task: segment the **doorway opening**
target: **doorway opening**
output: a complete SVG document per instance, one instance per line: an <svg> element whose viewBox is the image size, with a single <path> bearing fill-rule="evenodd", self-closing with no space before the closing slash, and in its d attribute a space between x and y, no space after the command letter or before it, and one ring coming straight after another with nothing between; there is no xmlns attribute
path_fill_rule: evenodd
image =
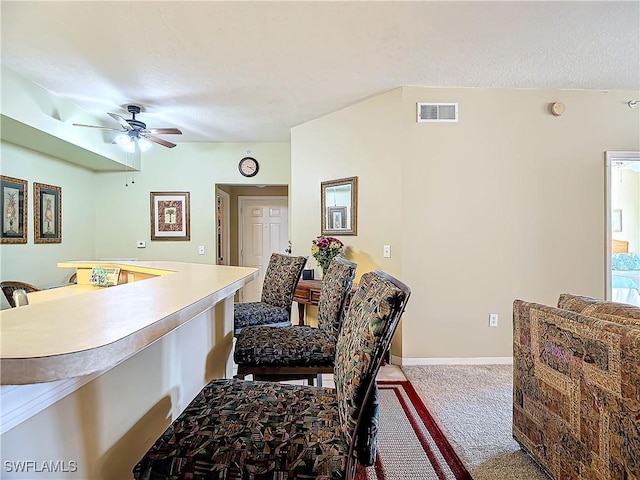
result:
<svg viewBox="0 0 640 480"><path fill-rule="evenodd" d="M605 165L606 190L605 225L606 239L605 271L606 299L618 302L631 304L640 306L640 152L607 151Z"/></svg>
<svg viewBox="0 0 640 480"><path fill-rule="evenodd" d="M248 185L216 184L216 203L222 205L221 212L216 207L216 244L228 263L222 264L238 266L254 266L260 270L260 276L239 291L238 301L259 301L266 265L272 252L285 253L289 238L288 185ZM251 241L250 250L256 251L253 247L259 246L264 249L260 252L260 262L248 255L243 255L244 245ZM241 202L251 198L260 200L264 206L253 205L249 208L241 209ZM257 220L268 220L266 230L268 242L266 248L262 242L263 236L258 235L258 226L261 234L265 234L264 225L258 221L252 222L246 218ZM253 210L259 210L262 216L251 217ZM247 229L251 235L247 237ZM285 225L281 226L284 218Z"/></svg>

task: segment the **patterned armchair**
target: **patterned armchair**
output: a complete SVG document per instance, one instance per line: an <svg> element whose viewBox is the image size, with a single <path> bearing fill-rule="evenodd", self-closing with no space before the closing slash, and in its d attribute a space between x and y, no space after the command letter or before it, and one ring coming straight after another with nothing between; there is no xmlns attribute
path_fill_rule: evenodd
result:
<svg viewBox="0 0 640 480"><path fill-rule="evenodd" d="M373 402L376 376L410 294L408 286L379 271L364 274L351 303L348 314L338 339L334 372L336 389L269 382L248 382L236 379L211 381L195 398L157 441L134 468L134 478L147 480L190 479L215 479L227 480L249 478L254 480L297 479L354 479L357 463L368 465L374 456L378 408Z"/></svg>
<svg viewBox="0 0 640 480"><path fill-rule="evenodd" d="M319 387L321 383L321 373L333 373L337 338L345 316L345 307L351 295L353 281L357 265L341 257L335 257L330 264L322 284L318 309L318 328L307 326L291 326L274 329L270 327L260 326L244 328L237 337L233 359L238 366L238 376L243 379L246 374L252 374L254 380L289 380L295 378L307 378L312 385L317 375Z"/></svg>
<svg viewBox="0 0 640 480"><path fill-rule="evenodd" d="M640 308L576 295L562 294L559 299L558 308L516 300L513 307L514 347L513 436L523 449L556 480L605 480L640 479Z"/></svg>
<svg viewBox="0 0 640 480"><path fill-rule="evenodd" d="M295 290L308 257L300 256L296 257L273 253L270 258L263 282L261 302L234 303L234 333L236 337L244 327L261 325L278 326L291 326L291 309Z"/></svg>

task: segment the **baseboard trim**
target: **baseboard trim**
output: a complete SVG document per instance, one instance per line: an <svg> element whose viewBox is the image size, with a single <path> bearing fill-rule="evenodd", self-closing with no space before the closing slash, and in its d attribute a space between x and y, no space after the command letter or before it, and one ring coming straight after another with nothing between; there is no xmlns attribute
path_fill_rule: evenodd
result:
<svg viewBox="0 0 640 480"><path fill-rule="evenodd" d="M459 358L451 358L447 357L443 358L409 358L395 357L400 360L399 365L404 365L408 366L413 365L485 365L496 364L513 365L513 357L481 357ZM392 358L392 363L396 364L393 357Z"/></svg>
<svg viewBox="0 0 640 480"><path fill-rule="evenodd" d="M402 364L402 360L403 360L401 356L391 355L391 359L390 363L393 365L396 365L401 366Z"/></svg>

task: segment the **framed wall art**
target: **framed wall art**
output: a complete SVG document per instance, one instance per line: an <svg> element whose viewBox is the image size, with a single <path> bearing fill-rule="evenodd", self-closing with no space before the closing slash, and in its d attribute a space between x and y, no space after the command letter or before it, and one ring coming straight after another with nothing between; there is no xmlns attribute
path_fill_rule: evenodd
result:
<svg viewBox="0 0 640 480"><path fill-rule="evenodd" d="M331 230L340 230L347 227L346 219L347 217L347 206L335 206L333 207L328 207L328 228Z"/></svg>
<svg viewBox="0 0 640 480"><path fill-rule="evenodd" d="M190 240L189 192L150 192L150 200L151 240L184 241Z"/></svg>
<svg viewBox="0 0 640 480"><path fill-rule="evenodd" d="M34 183L34 243L61 243L62 212L61 187L38 183Z"/></svg>
<svg viewBox="0 0 640 480"><path fill-rule="evenodd" d="M2 213L2 228L1 243L5 244L27 244L27 181L11 177L0 175L0 210Z"/></svg>
<svg viewBox="0 0 640 480"><path fill-rule="evenodd" d="M620 209L614 209L613 211L612 209L611 224L611 228L612 232L622 232L622 210Z"/></svg>

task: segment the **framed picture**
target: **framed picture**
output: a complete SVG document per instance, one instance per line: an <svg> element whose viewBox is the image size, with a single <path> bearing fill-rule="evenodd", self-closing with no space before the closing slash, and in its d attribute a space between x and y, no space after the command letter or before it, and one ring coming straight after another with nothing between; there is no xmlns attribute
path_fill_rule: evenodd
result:
<svg viewBox="0 0 640 480"><path fill-rule="evenodd" d="M61 187L43 184L34 182L34 224L35 228L34 237L34 243L61 243L62 214Z"/></svg>
<svg viewBox="0 0 640 480"><path fill-rule="evenodd" d="M150 200L151 240L184 241L190 240L189 192L150 192Z"/></svg>
<svg viewBox="0 0 640 480"><path fill-rule="evenodd" d="M614 209L613 211L612 209L611 226L612 232L622 232L622 210L620 209Z"/></svg>
<svg viewBox="0 0 640 480"><path fill-rule="evenodd" d="M1 243L12 244L22 244L27 243L27 181L11 177L0 175L0 188L1 192L0 207L2 214L2 228Z"/></svg>
<svg viewBox="0 0 640 480"><path fill-rule="evenodd" d="M347 215L347 206L337 206L335 207L328 207L328 222L330 230L340 230L348 228L346 223Z"/></svg>

